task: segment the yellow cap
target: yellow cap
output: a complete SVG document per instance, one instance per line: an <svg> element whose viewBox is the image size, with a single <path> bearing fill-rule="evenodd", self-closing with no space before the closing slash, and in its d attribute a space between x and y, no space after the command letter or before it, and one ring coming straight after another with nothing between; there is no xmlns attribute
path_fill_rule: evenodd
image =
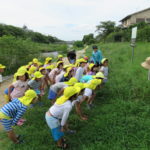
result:
<svg viewBox="0 0 150 150"><path fill-rule="evenodd" d="M79 87L69 86L71 87L67 87L65 88L63 96L59 98L56 100L56 104L60 105L64 103L68 100L69 100L69 98L76 94L78 94L81 90L81 88Z"/></svg>
<svg viewBox="0 0 150 150"><path fill-rule="evenodd" d="M67 82L63 82L66 84L70 86L71 86L78 82L78 80L74 77L73 77Z"/></svg>
<svg viewBox="0 0 150 150"><path fill-rule="evenodd" d="M57 67L61 64L63 64L63 61L61 61L57 62L56 68Z"/></svg>
<svg viewBox="0 0 150 150"><path fill-rule="evenodd" d="M0 65L0 69L3 69L7 67L1 64Z"/></svg>
<svg viewBox="0 0 150 150"><path fill-rule="evenodd" d="M43 76L40 71L36 71L34 74L34 79L37 78L42 78Z"/></svg>
<svg viewBox="0 0 150 150"><path fill-rule="evenodd" d="M58 55L58 58L63 58L63 55Z"/></svg>
<svg viewBox="0 0 150 150"><path fill-rule="evenodd" d="M103 73L102 72L98 72L95 76L95 78L100 78L104 79L105 77Z"/></svg>
<svg viewBox="0 0 150 150"><path fill-rule="evenodd" d="M103 58L101 61L102 65L106 60L109 60L107 58Z"/></svg>
<svg viewBox="0 0 150 150"><path fill-rule="evenodd" d="M32 62L35 63L39 64L38 63L38 59L36 58L34 58Z"/></svg>
<svg viewBox="0 0 150 150"><path fill-rule="evenodd" d="M32 62L29 62L28 65L32 65Z"/></svg>
<svg viewBox="0 0 150 150"><path fill-rule="evenodd" d="M92 63L90 65L89 63L89 68L90 70L96 65Z"/></svg>
<svg viewBox="0 0 150 150"><path fill-rule="evenodd" d="M27 106L31 103L34 98L37 98L37 95L35 91L30 89L25 92L25 96L21 97L20 99L19 97L20 102Z"/></svg>

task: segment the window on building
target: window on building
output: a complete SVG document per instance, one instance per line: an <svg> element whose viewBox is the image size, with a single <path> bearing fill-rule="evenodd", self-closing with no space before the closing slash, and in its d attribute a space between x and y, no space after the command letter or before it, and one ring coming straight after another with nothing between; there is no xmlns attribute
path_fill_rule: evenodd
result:
<svg viewBox="0 0 150 150"><path fill-rule="evenodd" d="M143 18L137 18L136 21L136 23L145 22L145 19Z"/></svg>
<svg viewBox="0 0 150 150"><path fill-rule="evenodd" d="M148 18L146 19L147 23L150 23L150 18Z"/></svg>

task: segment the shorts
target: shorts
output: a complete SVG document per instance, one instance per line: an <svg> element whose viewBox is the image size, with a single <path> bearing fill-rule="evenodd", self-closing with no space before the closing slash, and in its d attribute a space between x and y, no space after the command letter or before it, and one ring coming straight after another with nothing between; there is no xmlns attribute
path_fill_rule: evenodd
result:
<svg viewBox="0 0 150 150"><path fill-rule="evenodd" d="M59 119L54 118L53 116L48 116L46 113L45 117L47 124L50 129L50 131L54 140L54 141L58 141L60 139L64 136L64 132L61 131L61 128Z"/></svg>
<svg viewBox="0 0 150 150"><path fill-rule="evenodd" d="M7 131L7 132L12 130L12 124L13 120L11 118L10 120L6 119L4 119L0 120L0 121L3 126L5 131Z"/></svg>
<svg viewBox="0 0 150 150"><path fill-rule="evenodd" d="M53 91L50 89L48 95L48 99L52 100L56 99L57 94Z"/></svg>

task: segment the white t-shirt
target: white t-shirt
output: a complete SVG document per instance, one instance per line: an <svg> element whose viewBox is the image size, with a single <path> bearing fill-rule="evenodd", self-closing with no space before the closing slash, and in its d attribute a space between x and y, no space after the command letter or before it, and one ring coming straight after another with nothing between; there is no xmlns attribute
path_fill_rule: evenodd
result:
<svg viewBox="0 0 150 150"><path fill-rule="evenodd" d="M61 71L61 73L55 77L55 83L61 82L60 81L65 73L64 71Z"/></svg>
<svg viewBox="0 0 150 150"><path fill-rule="evenodd" d="M67 100L69 101L67 101L63 104L62 105L58 105L55 103L49 110L51 114L55 117L59 119L61 119L61 126L64 126L66 123L69 116L69 114L72 109L72 105L71 101Z"/></svg>
<svg viewBox="0 0 150 150"><path fill-rule="evenodd" d="M108 67L106 67L102 66L100 69L101 72L103 72L105 77L107 78L108 74Z"/></svg>
<svg viewBox="0 0 150 150"><path fill-rule="evenodd" d="M87 88L86 87L83 95L88 97L92 96L92 89Z"/></svg>
<svg viewBox="0 0 150 150"><path fill-rule="evenodd" d="M2 75L0 73L0 82L1 84L3 80L2 79Z"/></svg>
<svg viewBox="0 0 150 150"><path fill-rule="evenodd" d="M65 88L69 86L63 82L59 82L57 83L56 83L49 88L53 91L53 92L58 93L60 89L61 90L63 88Z"/></svg>
<svg viewBox="0 0 150 150"><path fill-rule="evenodd" d="M80 67L76 70L75 77L79 82L82 77L84 72L84 68Z"/></svg>

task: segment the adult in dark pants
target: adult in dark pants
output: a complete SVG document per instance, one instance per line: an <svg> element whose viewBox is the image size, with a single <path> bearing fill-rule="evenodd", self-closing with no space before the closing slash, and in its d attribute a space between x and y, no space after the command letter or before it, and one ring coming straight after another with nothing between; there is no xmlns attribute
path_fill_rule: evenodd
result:
<svg viewBox="0 0 150 150"><path fill-rule="evenodd" d="M71 50L73 51L69 51L67 55L68 61L72 64L74 64L76 61L76 55L75 50Z"/></svg>

